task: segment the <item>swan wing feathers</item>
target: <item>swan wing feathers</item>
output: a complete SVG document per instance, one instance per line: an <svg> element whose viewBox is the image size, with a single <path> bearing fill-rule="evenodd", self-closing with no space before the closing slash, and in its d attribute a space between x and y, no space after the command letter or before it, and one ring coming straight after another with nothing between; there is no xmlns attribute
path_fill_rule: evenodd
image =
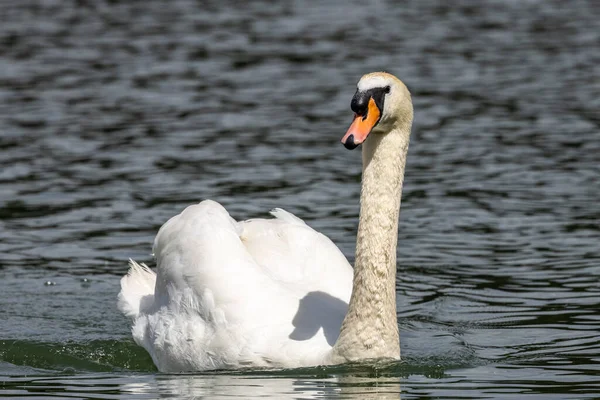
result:
<svg viewBox="0 0 600 400"><path fill-rule="evenodd" d="M299 329L297 313L303 298L310 292L324 292L341 300L331 319L341 323L351 291L352 269L338 248L327 238L306 225L302 220L281 209L273 210L274 219L256 219L243 222L236 222L220 204L207 200L189 207L165 223L158 232L153 248L157 264L156 276L145 266L132 262L130 273L123 280L119 303L121 311L134 318L133 334L134 340L148 351L161 371L190 371L246 365L317 365L331 347L324 333L304 338L306 330ZM143 300L150 294L153 299L150 307Z"/></svg>
<svg viewBox="0 0 600 400"><path fill-rule="evenodd" d="M255 289L283 291L295 297L302 296L311 291L323 291L349 302L352 278L352 268L342 253L330 239L311 228L301 219L282 209L274 209L271 213L275 219L253 219L237 223L220 204L208 199L196 205L190 206L180 214L170 219L160 230L156 238L153 249L159 266L159 281L157 292L164 283L184 287L207 288L213 292L217 303L236 303L246 294L256 297L260 295Z"/></svg>
<svg viewBox="0 0 600 400"><path fill-rule="evenodd" d="M268 292L275 289L273 283L261 270L252 257L246 250L240 239L241 227L227 212L221 205L213 201L207 200L195 205L189 206L180 214L172 218L162 226L156 237L153 249L158 267L156 294L162 298L167 298L173 294L189 288L200 298L205 297L206 290L210 292L214 303L223 306L231 305L239 311L246 307L238 304L245 296L250 295L255 298L261 295L252 288L262 288ZM250 305L255 302L245 302Z"/></svg>
<svg viewBox="0 0 600 400"><path fill-rule="evenodd" d="M279 220L293 225L306 226L308 225L301 219L289 212L280 208L276 208L272 210L271 209L270 214Z"/></svg>
<svg viewBox="0 0 600 400"><path fill-rule="evenodd" d="M350 296L353 270L344 255L328 237L316 231L310 227L301 219L282 209L274 209L271 213L276 219L252 219L241 223L243 229L241 238L247 250L259 266L263 269L264 273L285 287L290 291L302 296L309 292L322 291L347 302Z"/></svg>

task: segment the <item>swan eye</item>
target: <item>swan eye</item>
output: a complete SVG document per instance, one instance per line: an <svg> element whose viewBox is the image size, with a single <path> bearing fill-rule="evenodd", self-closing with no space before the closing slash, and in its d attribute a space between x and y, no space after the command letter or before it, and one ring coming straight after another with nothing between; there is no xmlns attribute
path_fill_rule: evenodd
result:
<svg viewBox="0 0 600 400"><path fill-rule="evenodd" d="M391 87L390 86L386 86L384 90L386 94L389 94L391 90Z"/></svg>

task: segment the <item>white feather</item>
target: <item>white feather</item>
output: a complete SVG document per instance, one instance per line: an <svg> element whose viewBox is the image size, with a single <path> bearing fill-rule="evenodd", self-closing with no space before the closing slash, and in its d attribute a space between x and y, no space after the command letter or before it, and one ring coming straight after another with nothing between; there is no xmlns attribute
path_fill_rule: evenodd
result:
<svg viewBox="0 0 600 400"><path fill-rule="evenodd" d="M127 275L121 279L121 291L118 297L118 307L127 317L134 318L141 313L140 311L144 312L154 301L154 290L156 278L156 274L149 269L143 262L141 265L130 259L129 261L130 269Z"/></svg>
<svg viewBox="0 0 600 400"><path fill-rule="evenodd" d="M328 238L312 229L299 218L281 209L272 210L275 219L255 219L237 223L219 203L208 200L189 207L162 226L155 240L154 251L158 267L156 276L145 266L132 262L130 272L122 280L118 306L124 314L134 319L132 332L136 342L147 350L160 370L167 372L262 366L293 367L326 363L338 334L351 295L352 269L341 252ZM152 296L152 304L148 305L148 296Z"/></svg>

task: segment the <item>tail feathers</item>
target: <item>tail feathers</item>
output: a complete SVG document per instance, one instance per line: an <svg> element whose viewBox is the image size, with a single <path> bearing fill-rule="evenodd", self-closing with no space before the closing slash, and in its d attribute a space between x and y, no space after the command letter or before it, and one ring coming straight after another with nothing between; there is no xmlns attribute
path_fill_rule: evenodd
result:
<svg viewBox="0 0 600 400"><path fill-rule="evenodd" d="M126 276L121 279L121 290L118 296L118 307L120 311L128 317L135 318L146 309L153 304L156 279L156 275L145 263L139 264L130 258L129 263L130 268Z"/></svg>

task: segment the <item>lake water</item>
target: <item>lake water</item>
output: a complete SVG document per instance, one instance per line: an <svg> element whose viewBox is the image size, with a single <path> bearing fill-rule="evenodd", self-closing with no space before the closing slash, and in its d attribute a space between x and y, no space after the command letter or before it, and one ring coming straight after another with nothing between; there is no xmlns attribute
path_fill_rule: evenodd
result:
<svg viewBox="0 0 600 400"><path fill-rule="evenodd" d="M2 3L0 16L0 396L40 398L353 398L453 399L600 399L600 7L596 1L516 0L387 2L383 1L283 2L27 0ZM413 94L415 116L402 203L398 253L398 311L403 361L397 364L293 370L181 375L158 374L147 354L132 342L128 322L116 309L116 297L128 257L151 264L151 242L160 225L187 205L209 197L220 202L238 219L263 216L275 205L290 210L327 235L353 260L361 167L359 151L348 152L339 142L351 120L350 101L362 73L385 69L404 79Z"/></svg>

